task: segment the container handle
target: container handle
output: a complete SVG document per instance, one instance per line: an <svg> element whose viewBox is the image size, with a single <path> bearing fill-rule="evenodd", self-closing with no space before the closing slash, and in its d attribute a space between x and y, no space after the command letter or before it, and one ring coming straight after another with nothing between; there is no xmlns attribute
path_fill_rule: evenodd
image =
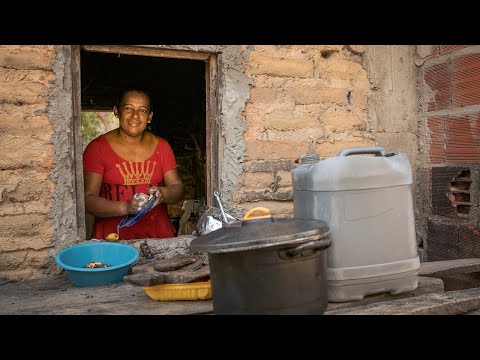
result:
<svg viewBox="0 0 480 360"><path fill-rule="evenodd" d="M324 239L329 235L329 231L328 233L323 234L321 239L301 244L294 248L292 248L278 251L279 256L283 259L289 259L294 257L298 255L307 250L312 250L319 251L323 250L327 248L331 245L331 240L327 238L328 239Z"/></svg>
<svg viewBox="0 0 480 360"><path fill-rule="evenodd" d="M385 149L381 147L353 147L351 148L347 148L340 151L337 155L338 156L346 156L358 154L374 154L379 157L383 157L387 154L386 153Z"/></svg>
<svg viewBox="0 0 480 360"><path fill-rule="evenodd" d="M271 218L270 209L263 207L256 207L250 210L244 215L243 220L254 220ZM263 215L259 215L253 216L251 215L257 212Z"/></svg>

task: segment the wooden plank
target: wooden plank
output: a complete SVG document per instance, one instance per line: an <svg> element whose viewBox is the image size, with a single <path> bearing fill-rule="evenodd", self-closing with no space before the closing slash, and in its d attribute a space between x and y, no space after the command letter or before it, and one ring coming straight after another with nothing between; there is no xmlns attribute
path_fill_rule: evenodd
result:
<svg viewBox="0 0 480 360"><path fill-rule="evenodd" d="M465 274L477 272L480 272L480 258L471 258L469 259L461 259L440 261L426 262L420 264L419 275L420 276L432 277L439 278L446 276L458 274Z"/></svg>
<svg viewBox="0 0 480 360"><path fill-rule="evenodd" d="M419 277L418 286L415 290L395 295L388 293L377 294L368 296L361 300L341 303L329 303L327 310L333 310L349 308L366 305L368 304L393 300L405 298L409 298L425 294L434 293L440 293L444 291L444 284L442 280L437 278L429 277Z"/></svg>
<svg viewBox="0 0 480 360"><path fill-rule="evenodd" d="M324 315L454 315L463 313L480 308L480 288L474 288L470 289L441 293L433 293L405 299L400 299L386 302L382 302L350 308L330 311L326 311Z"/></svg>
<svg viewBox="0 0 480 360"><path fill-rule="evenodd" d="M76 202L77 236L78 240L82 240L86 239L86 226L85 211L84 188L83 165L83 142L82 137L81 102L80 66L80 46L72 46L71 52L72 82L73 126L73 130L72 132L74 148L72 153L73 157L75 186Z"/></svg>
<svg viewBox="0 0 480 360"><path fill-rule="evenodd" d="M188 314L213 314L213 304L211 300L186 301L173 301L165 302L151 300L141 287L124 283L113 284L105 286L79 287L72 286L64 276L44 279L5 284L0 287L0 314L5 315L23 314L34 315L55 315L59 314L66 315L110 314L115 315L165 315Z"/></svg>
<svg viewBox="0 0 480 360"><path fill-rule="evenodd" d="M106 45L83 45L82 48L88 51L95 52L116 53L120 54L133 55L146 56L163 57L181 59L202 60L207 61L210 57L212 53L202 52L198 52L187 50L166 49L153 47L140 46Z"/></svg>
<svg viewBox="0 0 480 360"><path fill-rule="evenodd" d="M219 164L219 132L218 115L219 113L217 97L218 89L217 66L217 55L212 55L208 62L205 76L206 88L206 197L207 205L214 206L213 193L216 190L221 193L219 178L220 171Z"/></svg>

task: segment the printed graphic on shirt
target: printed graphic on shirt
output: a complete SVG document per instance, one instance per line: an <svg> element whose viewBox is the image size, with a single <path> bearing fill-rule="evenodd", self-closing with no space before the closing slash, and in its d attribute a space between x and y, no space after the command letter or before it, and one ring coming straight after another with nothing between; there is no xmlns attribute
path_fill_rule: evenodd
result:
<svg viewBox="0 0 480 360"><path fill-rule="evenodd" d="M146 160L146 168L145 165L145 161L132 163L133 162L128 162L129 166L127 166L126 162L122 162L123 167L117 163L116 166L118 169L124 180L124 185L128 185L149 184L154 172L156 164L156 161L153 161L153 165L150 169L150 160Z"/></svg>

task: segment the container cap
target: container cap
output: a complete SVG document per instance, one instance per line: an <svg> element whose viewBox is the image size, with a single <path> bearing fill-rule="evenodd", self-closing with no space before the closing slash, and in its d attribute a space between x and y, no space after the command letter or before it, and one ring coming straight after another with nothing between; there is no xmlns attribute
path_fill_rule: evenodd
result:
<svg viewBox="0 0 480 360"><path fill-rule="evenodd" d="M256 221L249 220L236 223L232 226L219 229L194 239L190 244L191 251L199 251L213 253L220 253L258 249L282 245L299 244L320 239L328 235L329 228L325 222L320 220L312 220L292 218L270 218L263 221L255 220Z"/></svg>

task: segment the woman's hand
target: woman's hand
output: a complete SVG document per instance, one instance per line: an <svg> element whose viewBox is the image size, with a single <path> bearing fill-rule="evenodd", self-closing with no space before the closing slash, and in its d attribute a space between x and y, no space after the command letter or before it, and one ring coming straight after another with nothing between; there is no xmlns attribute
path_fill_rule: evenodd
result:
<svg viewBox="0 0 480 360"><path fill-rule="evenodd" d="M136 198L135 196L126 202L126 211L127 215L131 215L136 214L145 206L146 202L142 199Z"/></svg>
<svg viewBox="0 0 480 360"><path fill-rule="evenodd" d="M163 202L164 200L163 194L159 187L153 186L152 186L147 189L147 194L156 196L156 199L154 203L152 208L155 207Z"/></svg>

